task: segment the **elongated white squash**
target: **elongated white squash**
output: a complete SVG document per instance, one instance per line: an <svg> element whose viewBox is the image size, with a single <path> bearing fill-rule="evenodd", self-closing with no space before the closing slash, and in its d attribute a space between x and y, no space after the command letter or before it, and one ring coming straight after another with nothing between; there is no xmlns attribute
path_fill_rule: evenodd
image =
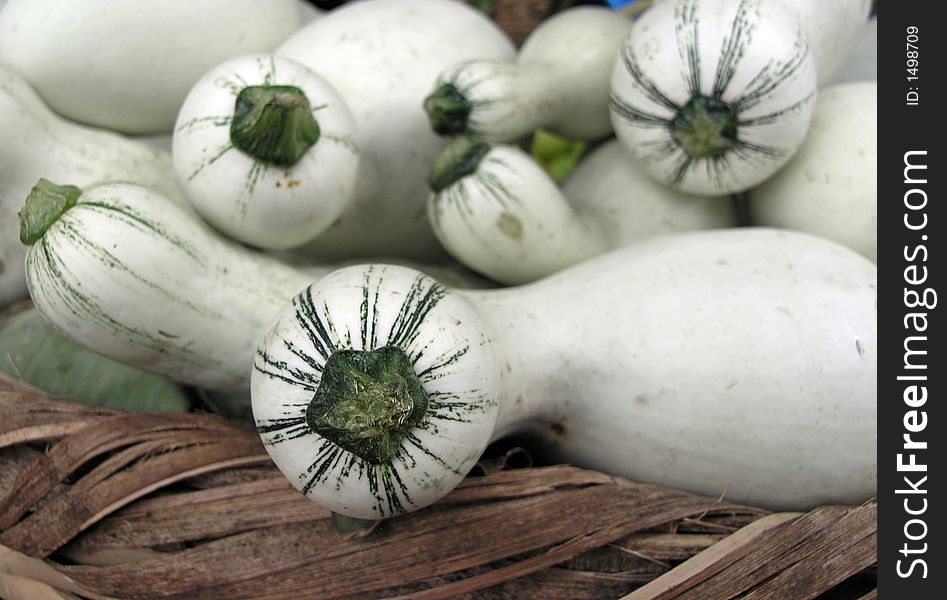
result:
<svg viewBox="0 0 947 600"><path fill-rule="evenodd" d="M103 355L201 387L235 391L246 390L256 337L262 334L273 315L295 293L321 274L317 270L305 273L224 239L184 208L148 188L128 183L108 183L81 190L42 181L31 193L21 217L21 239L30 246L26 258L27 282L36 307L53 323L73 339Z"/></svg>
<svg viewBox="0 0 947 600"><path fill-rule="evenodd" d="M633 26L615 64L611 84L611 112L616 135L635 160L656 180L690 193L714 196L743 191L765 180L789 159L805 138L816 93L816 66L808 51L805 35L793 15L775 0L670 0L654 5Z"/></svg>
<svg viewBox="0 0 947 600"><path fill-rule="evenodd" d="M380 265L346 268L330 274L294 297L259 344L251 384L254 418L268 451L290 481L308 496L334 512L373 520L420 508L442 497L464 476L490 440L524 429L540 435L557 458L619 475L777 509L800 509L823 503L859 503L876 494L876 271L873 264L842 246L808 235L780 230L743 228L657 237L602 256L531 285L495 291L450 291L412 269Z"/></svg>
<svg viewBox="0 0 947 600"><path fill-rule="evenodd" d="M605 145L577 167L567 199L547 173L524 152L510 145L489 145L460 137L448 147L435 169L427 214L437 237L452 256L470 268L500 283L513 285L531 282L608 250L668 232L734 226L737 218L730 198L702 198L674 190L655 182L635 167L617 141Z"/></svg>
<svg viewBox="0 0 947 600"><path fill-rule="evenodd" d="M393 255L424 259L444 255L425 220L424 211L429 176L434 163L445 143L431 131L421 104L431 90L439 73L449 66L465 60L510 60L515 50L506 35L484 15L461 2L449 0L367 0L341 6L292 35L275 52L301 63L328 81L346 101L355 119L360 160L354 199L337 223L302 250L310 256L333 260L342 257Z"/></svg>
<svg viewBox="0 0 947 600"><path fill-rule="evenodd" d="M127 133L158 133L171 131L178 110L190 87L211 67L227 59L249 53L270 51L299 26L301 18L296 0L202 0L193 3L176 0L151 0L145 4L120 0L11 0L0 15L0 61L19 71L57 112L74 120Z"/></svg>
<svg viewBox="0 0 947 600"><path fill-rule="evenodd" d="M790 162L774 176L749 192L751 220L758 225L790 228L826 237L851 248L873 261L877 259L877 145L877 83L870 81L831 86L821 90L814 114L812 129L804 144Z"/></svg>
<svg viewBox="0 0 947 600"><path fill-rule="evenodd" d="M180 204L186 204L183 192L178 184L169 154L113 133L76 125L55 115L21 77L6 67L0 66L0 149L0 307L27 295L23 264L26 248L19 242L17 214L32 186L42 177L70 181L82 186L109 180L127 180L153 187Z"/></svg>
<svg viewBox="0 0 947 600"><path fill-rule="evenodd" d="M290 59L268 55L249 55L226 61L203 76L189 93L179 113L175 129L173 157L176 170L196 210L212 225L238 240L257 247L276 249L298 246L322 233L338 218L351 199L359 160L354 137L354 124L348 108L333 88L312 71Z"/></svg>
<svg viewBox="0 0 947 600"><path fill-rule="evenodd" d="M30 245L26 260L28 287L38 309L71 338L105 356L197 386L231 394L230 414L238 414L241 397L249 401L248 386L254 350L271 318L297 292L332 269L314 264L293 266L225 239L185 208L144 187L126 183L108 183L81 190L42 181L32 191L21 213L21 238ZM463 280L462 274L423 265L424 269L451 281Z"/></svg>
<svg viewBox="0 0 947 600"><path fill-rule="evenodd" d="M562 192L578 211L594 215L611 247L616 247L657 235L697 230L732 227L737 225L736 211L730 199L701 197L677 191L656 182L629 160L627 151L614 139L600 146L583 159L562 186Z"/></svg>
<svg viewBox="0 0 947 600"><path fill-rule="evenodd" d="M493 61L472 61L453 66L440 75L436 88L425 100L425 108L434 130L441 135L469 135L489 142L508 142L521 138L541 127L567 137L595 140L609 135L612 130L608 110L609 80L615 56L631 25L631 21L622 14L604 7L581 6L565 10L542 22L525 40L514 63Z"/></svg>

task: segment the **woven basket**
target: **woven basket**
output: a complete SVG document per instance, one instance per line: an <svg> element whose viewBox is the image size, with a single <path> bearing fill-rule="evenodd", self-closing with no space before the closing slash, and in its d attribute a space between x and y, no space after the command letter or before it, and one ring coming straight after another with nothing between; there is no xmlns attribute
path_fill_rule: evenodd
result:
<svg viewBox="0 0 947 600"><path fill-rule="evenodd" d="M59 401L13 380L0 378L0 596L9 600L55 598L366 598L665 599L874 598L877 506L823 507L804 514L767 511L566 466L504 470L467 478L458 489L433 507L383 522L366 535L341 537L333 527L330 514L303 498L273 467L255 434L216 417L197 413L127 413Z"/></svg>

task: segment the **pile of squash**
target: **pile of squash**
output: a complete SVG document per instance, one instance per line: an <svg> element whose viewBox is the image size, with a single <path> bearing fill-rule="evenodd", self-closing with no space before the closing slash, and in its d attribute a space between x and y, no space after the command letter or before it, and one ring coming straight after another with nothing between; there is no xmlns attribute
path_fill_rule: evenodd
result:
<svg viewBox="0 0 947 600"><path fill-rule="evenodd" d="M153 0L145 17L139 4L109 1L6 0L0 13L0 307L29 296L55 332L88 351L162 376L249 412L273 461L303 493L337 513L370 521L422 508L454 489L493 439L526 431L554 458L626 477L778 509L862 502L876 494L876 86L853 48L870 33L868 0L656 0L638 19L600 5L569 8L544 21L518 49L488 16L457 0L357 0L322 14L295 0ZM562 184L528 145L542 136L560 136L578 164ZM475 282L464 289L447 272Z"/></svg>

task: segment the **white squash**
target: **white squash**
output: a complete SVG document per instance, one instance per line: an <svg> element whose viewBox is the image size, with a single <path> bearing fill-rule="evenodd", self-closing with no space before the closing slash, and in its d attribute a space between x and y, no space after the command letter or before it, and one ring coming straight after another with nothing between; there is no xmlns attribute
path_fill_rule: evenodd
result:
<svg viewBox="0 0 947 600"><path fill-rule="evenodd" d="M254 418L270 456L295 486L328 509L357 518L376 519L420 508L445 495L466 473L489 441L524 429L543 437L556 458L626 477L776 509L802 509L825 503L860 503L876 494L876 269L869 261L834 243L796 232L744 228L663 236L604 255L529 286L493 291L451 291L413 270L378 264L338 270L304 290L284 309L259 345L251 382Z"/></svg>
<svg viewBox="0 0 947 600"><path fill-rule="evenodd" d="M252 55L235 58L215 67L196 83L180 110L175 128L173 153L175 169L196 211L217 229L242 242L262 248L279 249L298 246L322 233L338 218L351 199L359 160L354 138L354 124L350 112L335 90L312 71L290 59L268 55Z"/></svg>
<svg viewBox="0 0 947 600"><path fill-rule="evenodd" d="M876 81L878 77L878 23L877 18L872 18L855 43L848 57L833 74L828 85L832 85L851 82L864 81Z"/></svg>
<svg viewBox="0 0 947 600"><path fill-rule="evenodd" d="M804 31L811 53L815 61L820 87L826 84L844 61L850 56L857 41L868 24L872 0L832 0L827 2L822 0L779 0L787 9L795 14Z"/></svg>
<svg viewBox="0 0 947 600"><path fill-rule="evenodd" d="M40 177L71 181L82 186L108 180L127 180L154 187L179 203L186 204L183 191L179 187L169 154L112 133L76 125L55 115L21 77L6 67L0 66L0 160L0 307L27 296L23 265L26 248L19 242L17 214L31 188Z"/></svg>
<svg viewBox="0 0 947 600"><path fill-rule="evenodd" d="M515 50L506 35L484 15L461 2L449 0L368 0L344 5L298 31L277 49L276 53L302 63L329 82L345 100L355 119L357 144L361 151L354 199L337 223L302 251L321 258L392 255L421 258L443 255L423 215L428 181L434 162L446 143L431 132L421 103L433 87L438 74L449 65L471 59L510 60Z"/></svg>
<svg viewBox="0 0 947 600"><path fill-rule="evenodd" d="M598 147L582 160L562 186L562 192L577 210L594 216L611 248L626 245L652 236L685 231L733 227L738 225L736 210L730 198L708 198L684 193L658 183L648 176L629 159L627 151L614 139Z"/></svg>
<svg viewBox="0 0 947 600"><path fill-rule="evenodd" d="M325 15L325 11L316 6L308 0L296 0L299 8L301 20L301 25L306 25L311 22L323 17Z"/></svg>
<svg viewBox="0 0 947 600"><path fill-rule="evenodd" d="M776 0L796 17L815 63L819 87L826 84L846 58L850 55L856 42L868 21L872 0ZM676 0L657 0L663 3L672 2Z"/></svg>
<svg viewBox="0 0 947 600"><path fill-rule="evenodd" d="M773 177L749 192L751 220L758 225L790 228L826 237L851 248L873 261L877 259L877 142L877 84L873 81L831 86L821 90L809 136L792 160Z"/></svg>
<svg viewBox="0 0 947 600"><path fill-rule="evenodd" d="M636 169L617 142L608 143L582 163L573 175L569 201L550 177L528 154L511 145L488 145L460 137L449 146L436 166L428 206L428 216L436 235L449 253L466 266L502 284L513 285L531 282L606 251L671 231L736 226L736 212L729 198L706 198L689 195L658 184Z"/></svg>
<svg viewBox="0 0 947 600"><path fill-rule="evenodd" d="M595 140L609 135L612 129L608 111L609 80L615 57L631 25L630 18L605 7L580 6L565 10L545 20L527 37L517 55L515 63L491 61L471 61L452 66L439 77L436 88L425 101L425 108L434 130L441 135L469 135L489 142L508 142L524 137L540 127L571 138Z"/></svg>
<svg viewBox="0 0 947 600"><path fill-rule="evenodd" d="M237 55L271 50L299 26L302 17L296 0L201 0L193 3L176 0L151 0L146 4L116 0L10 0L0 16L0 61L21 73L55 111L74 120L127 133L157 133L171 131L179 108L191 86L211 67Z"/></svg>
<svg viewBox="0 0 947 600"><path fill-rule="evenodd" d="M690 193L705 195L723 195L746 190L762 181L788 161L805 137L816 92L816 67L807 50L805 36L793 16L774 0L669 0L653 6L636 21L616 61L611 82L611 112L616 135L638 163L655 179Z"/></svg>
<svg viewBox="0 0 947 600"><path fill-rule="evenodd" d="M73 339L103 355L201 387L235 391L246 390L255 343L279 308L321 273L300 271L222 238L184 208L148 188L126 183L109 183L88 188L81 193L77 188L41 182L31 193L21 217L23 242L31 244L26 257L27 279L32 300L45 317Z"/></svg>

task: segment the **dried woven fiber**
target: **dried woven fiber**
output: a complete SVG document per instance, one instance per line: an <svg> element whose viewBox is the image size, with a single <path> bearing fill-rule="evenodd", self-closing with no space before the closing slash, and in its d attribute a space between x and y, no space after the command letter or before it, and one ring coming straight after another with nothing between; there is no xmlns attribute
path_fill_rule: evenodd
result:
<svg viewBox="0 0 947 600"><path fill-rule="evenodd" d="M0 596L9 600L53 598L158 598L199 599L258 598L411 598L696 599L873 598L876 545L876 506L818 508L806 514L774 513L567 466L505 470L468 478L440 503L418 512L385 521L366 535L342 538L333 527L330 514L303 498L272 466L256 435L214 416L190 413L127 413L59 401L9 379L0 379Z"/></svg>

